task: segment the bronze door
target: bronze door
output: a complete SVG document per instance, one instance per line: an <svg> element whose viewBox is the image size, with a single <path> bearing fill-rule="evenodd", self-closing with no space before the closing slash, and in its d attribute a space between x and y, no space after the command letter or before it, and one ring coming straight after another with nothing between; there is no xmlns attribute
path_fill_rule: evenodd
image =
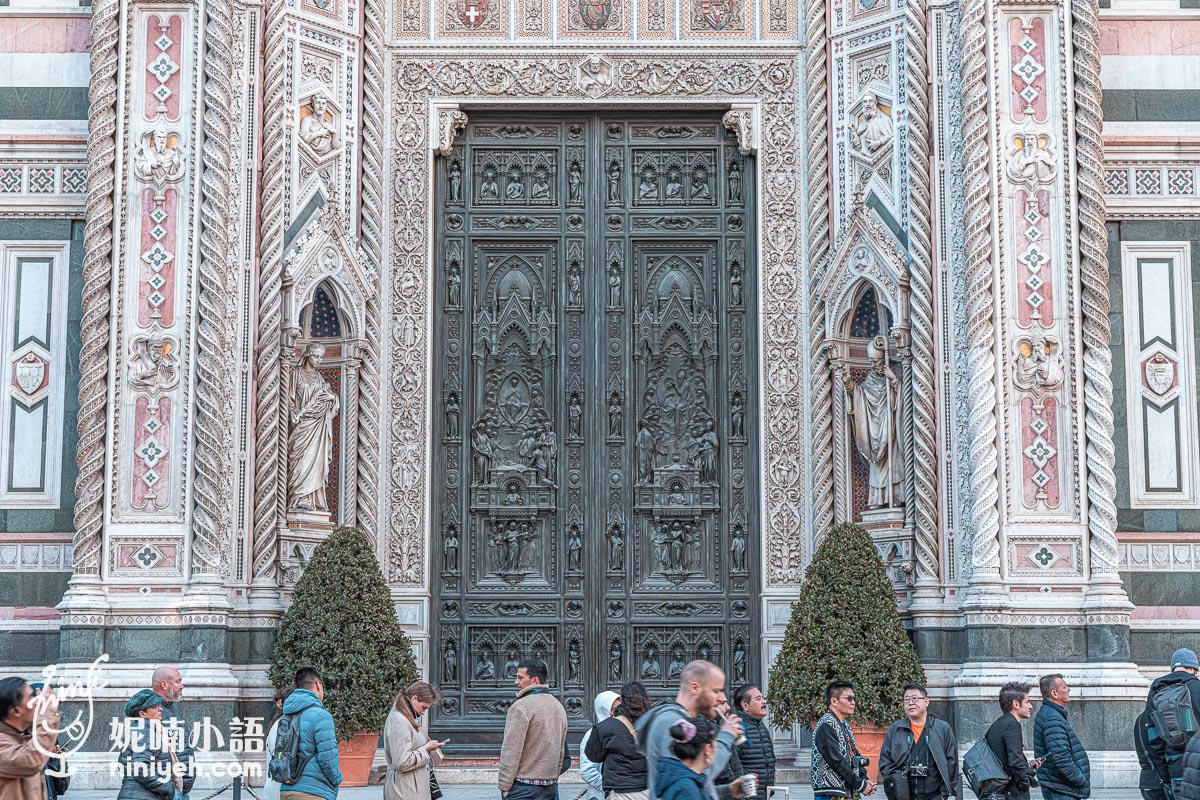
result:
<svg viewBox="0 0 1200 800"><path fill-rule="evenodd" d="M752 167L715 115L673 118L618 116L612 113L515 117L476 113L449 157L438 159L434 366L433 616L430 675L445 696L434 719L438 736L484 745L498 742L518 660L544 658L576 731L590 726L594 694L635 678L659 696L670 692L685 661L704 657L724 666L733 681L759 678L757 594L759 523L757 500L755 271Z"/></svg>

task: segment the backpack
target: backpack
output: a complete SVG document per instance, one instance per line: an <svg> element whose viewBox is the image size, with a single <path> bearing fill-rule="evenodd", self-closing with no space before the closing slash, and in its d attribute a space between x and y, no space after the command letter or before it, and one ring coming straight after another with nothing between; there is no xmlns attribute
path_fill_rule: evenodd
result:
<svg viewBox="0 0 1200 800"><path fill-rule="evenodd" d="M972 791L982 800L995 793L1002 791L1010 780L1009 776L999 758L984 739L980 739L962 758L962 771Z"/></svg>
<svg viewBox="0 0 1200 800"><path fill-rule="evenodd" d="M1182 751L1197 730L1197 724L1191 702L1191 694L1186 683L1180 682L1163 685L1150 696L1150 718L1159 735L1168 748L1175 751Z"/></svg>
<svg viewBox="0 0 1200 800"><path fill-rule="evenodd" d="M309 760L300 756L302 711L292 714L284 715L279 720L274 749L270 756L268 767L268 775L270 779L284 786L291 786L298 782Z"/></svg>

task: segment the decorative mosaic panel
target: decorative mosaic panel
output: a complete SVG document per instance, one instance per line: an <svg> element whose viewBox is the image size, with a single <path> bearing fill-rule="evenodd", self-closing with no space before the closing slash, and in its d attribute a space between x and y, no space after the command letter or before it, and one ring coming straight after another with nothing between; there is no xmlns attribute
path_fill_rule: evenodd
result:
<svg viewBox="0 0 1200 800"><path fill-rule="evenodd" d="M559 37L629 37L629 0L558 0L558 15Z"/></svg>
<svg viewBox="0 0 1200 800"><path fill-rule="evenodd" d="M753 34L753 12L749 0L683 0L683 37L688 38L716 38L749 36Z"/></svg>

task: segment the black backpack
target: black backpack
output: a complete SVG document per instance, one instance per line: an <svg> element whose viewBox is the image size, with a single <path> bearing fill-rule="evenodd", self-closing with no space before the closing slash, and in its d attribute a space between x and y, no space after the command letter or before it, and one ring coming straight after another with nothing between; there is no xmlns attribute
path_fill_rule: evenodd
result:
<svg viewBox="0 0 1200 800"><path fill-rule="evenodd" d="M275 743L268 766L268 775L270 779L284 786L291 786L298 782L309 759L301 757L300 749L301 737L301 712L285 715L279 720Z"/></svg>
<svg viewBox="0 0 1200 800"><path fill-rule="evenodd" d="M1162 686L1150 696L1150 715L1151 721L1167 748L1181 752L1198 729L1191 701L1191 694L1185 682L1172 682Z"/></svg>
<svg viewBox="0 0 1200 800"><path fill-rule="evenodd" d="M1002 763L985 739L980 739L962 758L962 771L971 789L981 800L1004 790L1010 780L1009 776Z"/></svg>

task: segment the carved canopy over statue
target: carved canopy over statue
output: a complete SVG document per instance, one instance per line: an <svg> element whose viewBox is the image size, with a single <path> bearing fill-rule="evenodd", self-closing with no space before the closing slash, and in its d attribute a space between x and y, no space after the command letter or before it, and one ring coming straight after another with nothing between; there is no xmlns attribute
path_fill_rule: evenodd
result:
<svg viewBox="0 0 1200 800"><path fill-rule="evenodd" d="M296 511L327 511L329 507L325 489L333 454L334 437L333 422L339 411L341 401L318 370L325 353L325 346L314 341L306 347L296 374L296 386L293 399L292 426L289 443L289 480L288 507Z"/></svg>

